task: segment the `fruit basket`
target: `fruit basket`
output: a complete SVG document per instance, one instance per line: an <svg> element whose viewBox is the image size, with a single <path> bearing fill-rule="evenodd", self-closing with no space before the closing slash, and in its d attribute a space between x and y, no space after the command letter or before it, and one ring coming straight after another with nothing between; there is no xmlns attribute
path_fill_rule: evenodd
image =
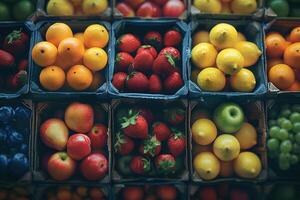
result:
<svg viewBox="0 0 300 200"><path fill-rule="evenodd" d="M267 140L268 172L268 180L278 180L282 181L289 180L299 180L300 174L298 170L299 166L299 160L298 156L300 151L299 150L299 134L297 134L297 126L299 122L297 115L299 115L299 105L297 101L289 99L288 101L283 98L278 98L275 100L268 100L266 103L267 121L268 125L267 132Z"/></svg>
<svg viewBox="0 0 300 200"><path fill-rule="evenodd" d="M148 73L153 70L154 72L155 61L158 60L157 64L162 61L167 63L159 65L165 67L162 69L157 69L156 73L152 75L149 79L154 75L159 76L166 75L164 82L166 84L164 92L161 88L159 92L150 94L149 90L151 81L149 81L147 76L140 72L141 71L134 68L133 72L130 66L127 71L131 72L127 76L128 80L124 79L118 79L123 85L130 86L125 83L130 81L132 86L141 86L137 88L133 87L129 88L123 92L118 90L113 83L114 74L116 73L116 64L114 59L110 59L109 78L109 93L111 97L119 98L124 97L150 99L175 99L187 94L186 64L187 60L187 51L186 51L188 43L189 28L185 23L174 20L153 20L149 21L143 20L122 20L114 23L113 26L112 36L113 40L112 45L115 46L118 44L117 38L124 35L124 37L119 38L123 40L126 35L129 41L136 41L135 43L131 42L123 43L126 44L135 44L135 46L129 48L131 52L135 52L137 48L141 46L139 39L132 35L142 36L148 32L145 38L150 38L149 40L147 39L145 44L154 44L150 46L144 46L147 48L155 45L157 41L158 45L157 49L160 50L160 46L162 41L161 34L162 33L174 27L177 31L177 33L181 33L181 42L177 45L178 49L172 47L170 48L165 48L161 51L161 57L159 53L154 62L153 60L154 56L150 56L152 60L147 65L152 69ZM111 50L111 58L115 58L117 55L117 48ZM159 38L157 40L151 41L151 37ZM162 89L162 81L158 77L160 84L159 84ZM173 54L176 56L176 62L174 61ZM132 81L142 80L142 82L134 82ZM163 72L165 71L169 72L164 74L159 72ZM142 79L138 78L137 74L142 77ZM119 40L119 46L123 42ZM156 54L160 51L154 50ZM166 58L168 53L170 59ZM125 34L129 31L130 29L130 34ZM125 45L121 46L123 50ZM151 35L155 33L155 37ZM140 54L138 53L136 57ZM170 78L174 76L174 78Z"/></svg>
<svg viewBox="0 0 300 200"><path fill-rule="evenodd" d="M104 103L93 103L69 102L65 103L55 102L40 102L36 104L36 114L34 140L34 167L33 180L37 182L50 183L74 183L81 184L85 182L102 184L110 182L110 165L111 161L110 146L110 112L109 105ZM59 174L59 170L65 171ZM59 169L57 165L63 166Z"/></svg>
<svg viewBox="0 0 300 200"><path fill-rule="evenodd" d="M66 84L68 79L66 78L64 80L64 85L62 85L54 90L47 90L41 85L40 80L40 76L42 69L44 70L46 69L41 67L32 61L31 84L30 90L35 98L39 98L54 99L52 98L64 97L68 98L69 97L90 96L96 93L97 97L102 98L106 98L107 88L107 83L106 85L108 71L108 67L109 63L106 64L105 67L98 71L92 73L92 80L91 85L84 89L80 88L81 83L75 84L77 88L70 88L70 84ZM105 28L109 33L111 28L109 23L100 21L92 21L94 20L86 21L82 21L79 20L75 21L61 21L70 27L75 33L81 32L94 25L100 26ZM55 23L54 21L41 21L36 25L35 38L34 44L40 44L41 41L45 39L46 33L49 27ZM105 51L108 58L111 58L110 51L110 44L111 40L110 39L103 49ZM87 74L77 73L78 75L80 74L86 78L79 78L79 80L89 80ZM75 66L80 66L87 69L84 65L79 65L76 63L68 72ZM99 78L99 83L94 84L95 77ZM59 67L61 67L65 64L61 63L60 62ZM55 85L53 82L50 85L48 81L48 86ZM76 74L76 71L74 71L74 79ZM91 70L84 70L90 73ZM68 73L67 72L65 77L68 77ZM85 53L89 50L94 48L89 48ZM78 68L77 72L81 72ZM50 77L51 73L50 72L48 76ZM56 69L52 69L53 72ZM57 78L61 76L55 76ZM45 77L44 80L48 80ZM64 73L61 69L62 73ZM59 62L58 60L55 61Z"/></svg>
<svg viewBox="0 0 300 200"><path fill-rule="evenodd" d="M105 200L109 200L110 198L110 187L103 185L88 184L80 185L76 184L62 185L64 184L55 185L45 184L47 185L38 186L36 190L36 194L34 199L38 200L41 199L50 200L55 197L59 198L72 199L80 199L87 198L93 200L101 199Z"/></svg>
<svg viewBox="0 0 300 200"><path fill-rule="evenodd" d="M264 4L265 0L244 1L238 0L234 0L235 4L234 9L235 10L231 9L230 3L224 3L222 4L220 0L214 1L191 0L191 14L193 19L202 19L206 18L213 19L211 18L218 19L247 19L251 18L257 20L263 19L264 15ZM248 2L251 6L248 8L244 7ZM245 2L244 6L243 2Z"/></svg>
<svg viewBox="0 0 300 200"><path fill-rule="evenodd" d="M37 5L36 4L36 0L28 0L16 1L4 0L0 2L0 10L1 8L0 20L1 22L8 21L34 21L35 19L35 13Z"/></svg>
<svg viewBox="0 0 300 200"><path fill-rule="evenodd" d="M190 102L189 110L190 114L190 126L189 130L190 134L189 142L190 150L190 177L194 183L210 183L214 184L220 182L227 181L261 182L267 179L267 161L265 149L266 133L264 107L262 102L258 101L244 101L225 102L218 98L208 98ZM257 165L252 165L251 172L243 166L243 159L250 159L250 156L252 160L251 164L257 161ZM206 159L212 164L199 164ZM205 169L210 166L212 170L210 173L206 173ZM240 154L234 149L240 149ZM212 130L209 132L202 132L205 130ZM240 120L241 125L236 124ZM236 115L229 114L234 112ZM215 110L212 114L209 112ZM219 133L226 133L228 134L217 134ZM244 166L250 166L249 163ZM227 133L235 133L233 135ZM246 121L244 121L242 115ZM216 157L216 162L214 161Z"/></svg>
<svg viewBox="0 0 300 200"><path fill-rule="evenodd" d="M256 79L255 83L256 83L255 87L250 87L254 91L250 92L251 90L240 89L235 92L229 89L229 78L225 76L224 82L225 82L223 89L217 89L221 92L210 92L211 89L205 91L198 86L195 81L197 81L197 77L199 77L200 72L197 71L196 78L192 78L195 76L194 70L196 66L192 63L192 50L189 54L188 68L189 86L189 92L191 97L194 98L202 96L215 96L231 98L234 97L256 98L261 96L265 94L267 89L267 85L265 76L264 61L264 52L263 54L264 45L262 41L263 37L263 33L262 26L258 23L245 20L241 21L208 20L203 19L194 23L190 23L190 27L192 35L196 33L196 31L209 31L212 27L216 27L226 23L226 26L235 27L238 32L239 30L241 34L237 34L239 38L239 35L245 34L244 38L245 37L259 48L262 54L257 58L257 63L249 67L243 67L242 70L246 70L253 74L254 78ZM217 60L221 53L226 51L228 48L218 53ZM190 46L192 48L192 40L189 40ZM242 78L234 77L238 80ZM241 85L240 83L235 85Z"/></svg>
<svg viewBox="0 0 300 200"><path fill-rule="evenodd" d="M294 20L299 19L300 15L299 14L300 9L300 5L298 1L292 0L274 1L276 0L266 0L265 3L265 19L270 21L270 20L274 19L283 20Z"/></svg>
<svg viewBox="0 0 300 200"><path fill-rule="evenodd" d="M165 181L188 180L188 162L187 158L188 154L187 148L184 148L187 144L186 124L187 120L187 102L183 100L171 102L170 103L158 101L145 106L145 101L125 100L114 100L112 104L112 120L114 124L112 127L112 142L114 149L112 160L112 174L113 180L119 183L138 181ZM136 125L127 124L125 119L129 119L131 124L136 120ZM135 134L131 131L138 130ZM153 131L150 130L153 123ZM160 113L164 110L164 114Z"/></svg>
<svg viewBox="0 0 300 200"><path fill-rule="evenodd" d="M1 51L2 60L0 74L1 72L0 95L0 99L10 99L20 97L20 96L29 92L29 80L30 68L27 66L31 59L29 53L31 50L31 46L33 43L34 38L33 35L34 27L33 23L29 22L21 23L23 22L1 22L0 27L0 41L1 43L0 48L4 47ZM19 39L13 40L13 42L8 45L8 39L4 39L15 30L16 34L20 34ZM17 42L22 39L23 43L16 46L12 46ZM2 46L3 43L6 47ZM19 48L19 50L16 49Z"/></svg>
<svg viewBox="0 0 300 200"><path fill-rule="evenodd" d="M161 200L164 199L170 199L174 200L185 199L187 190L186 186L183 184L175 182L163 183L165 182L159 182L155 183L151 183L137 184L133 183L119 184L114 185L112 194L114 194L115 195L113 199L118 200L122 200L132 196L143 197L138 199L149 199L153 198Z"/></svg>
<svg viewBox="0 0 300 200"><path fill-rule="evenodd" d="M275 20L265 25L265 38L267 51L266 60L268 83L268 92L270 96L282 95L286 96L288 95L295 96L299 96L300 87L298 86L299 80L299 71L296 67L292 67L290 63L294 62L288 53L297 50L290 47L296 47L298 39L294 37L294 35L297 35L297 27L300 27L300 23L296 20ZM277 74L277 70L283 69L282 66L288 69L283 71L284 72L282 78L287 79L284 82L288 85L281 84L280 85L281 81L277 81L278 77L273 76ZM268 46L270 50L277 40L280 48L283 42L290 45L282 48L282 50L270 51L268 53ZM275 72L274 70L271 77L270 75L271 68L272 68L277 65ZM293 32L293 43L289 38L292 34ZM286 53L286 60L284 58ZM293 58L297 60L297 57ZM278 66L280 63L281 67ZM276 51L278 53L276 56Z"/></svg>
<svg viewBox="0 0 300 200"><path fill-rule="evenodd" d="M277 200L285 198L288 199L299 199L300 196L299 191L299 183L294 183L283 181L278 181L280 182L272 183L268 183L264 185L264 199L267 200Z"/></svg>
<svg viewBox="0 0 300 200"><path fill-rule="evenodd" d="M0 196L4 199L13 199L18 198L26 200L32 199L34 192L34 190L32 186L30 186L23 184L17 184L13 186L3 185L0 186Z"/></svg>
<svg viewBox="0 0 300 200"><path fill-rule="evenodd" d="M20 101L10 101L10 103L5 101L1 102L0 114L1 118L1 151L1 160L0 165L1 171L0 184L4 184L7 186L14 183L27 183L31 181L31 173L33 165L32 160L32 138L33 138L31 133L32 129L33 113L33 106L31 101L27 100Z"/></svg>
<svg viewBox="0 0 300 200"><path fill-rule="evenodd" d="M113 15L114 19L122 19L126 18L139 19L155 19L162 18L160 19L173 18L178 18L183 20L187 20L189 16L190 5L190 1L186 0L179 0L182 2L172 3L167 3L171 0L154 0L150 1L140 0L112 0L113 6Z"/></svg>
<svg viewBox="0 0 300 200"><path fill-rule="evenodd" d="M37 0L37 16L38 20L55 19L55 20L76 19L93 19L95 20L100 18L102 20L110 20L112 13L112 4L110 0L87 0L83 1L79 0L70 0L72 1L64 0ZM91 4L92 6L94 2L95 4L94 8L91 8Z"/></svg>

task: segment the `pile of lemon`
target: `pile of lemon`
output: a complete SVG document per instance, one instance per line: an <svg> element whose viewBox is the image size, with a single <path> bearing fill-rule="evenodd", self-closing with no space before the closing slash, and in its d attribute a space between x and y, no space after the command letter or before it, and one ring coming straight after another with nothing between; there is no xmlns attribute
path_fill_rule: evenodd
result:
<svg viewBox="0 0 300 200"><path fill-rule="evenodd" d="M191 76L191 80L198 84L199 87L204 91L223 91L227 85L226 83L229 79L230 86L233 91L240 92L252 92L256 86L256 79L253 73L248 68L256 64L262 53L256 44L247 41L244 35L236 30L234 26L226 23L220 23L213 27L210 32L200 31L193 35L193 44L194 46L191 53L191 59L194 66Z"/></svg>

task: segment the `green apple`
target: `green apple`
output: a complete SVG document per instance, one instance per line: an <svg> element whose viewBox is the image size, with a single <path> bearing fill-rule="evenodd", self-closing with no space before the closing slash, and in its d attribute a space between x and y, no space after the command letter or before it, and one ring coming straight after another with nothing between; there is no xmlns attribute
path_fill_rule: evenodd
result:
<svg viewBox="0 0 300 200"><path fill-rule="evenodd" d="M224 103L220 105L219 105L214 112L214 121L217 125L218 129L224 133L234 133L238 131L241 127L244 121L244 115L243 111L241 107L235 103Z"/></svg>

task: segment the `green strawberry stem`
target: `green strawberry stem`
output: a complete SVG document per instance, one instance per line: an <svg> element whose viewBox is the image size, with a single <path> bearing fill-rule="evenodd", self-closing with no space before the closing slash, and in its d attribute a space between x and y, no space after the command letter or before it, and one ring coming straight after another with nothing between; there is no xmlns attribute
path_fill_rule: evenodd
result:
<svg viewBox="0 0 300 200"><path fill-rule="evenodd" d="M123 117L122 119L123 123L122 121L121 126L122 129L126 128L131 125L135 125L136 124L136 120L139 114L139 112L133 112L132 108L131 110L130 108L128 115L128 117Z"/></svg>

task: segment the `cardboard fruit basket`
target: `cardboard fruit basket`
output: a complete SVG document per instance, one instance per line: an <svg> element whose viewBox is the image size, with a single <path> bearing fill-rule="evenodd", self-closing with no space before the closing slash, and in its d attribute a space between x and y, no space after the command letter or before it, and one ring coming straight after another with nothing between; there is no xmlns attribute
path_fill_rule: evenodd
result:
<svg viewBox="0 0 300 200"><path fill-rule="evenodd" d="M294 28L298 26L300 26L300 24L299 20L293 20L283 19L285 20L277 19L279 20L274 20L264 25L264 35L266 36L268 32L274 31L278 32L282 34L287 34ZM267 70L266 71L265 71L268 83L268 95L272 97L280 96L291 97L291 96L295 97L299 97L300 95L300 91L282 91L275 86L270 82L268 81L268 77ZM267 57L266 55L265 63L266 69L267 69Z"/></svg>
<svg viewBox="0 0 300 200"><path fill-rule="evenodd" d="M13 175L7 172L8 177L0 178L0 185L8 186L12 186L16 184L26 184L30 183L32 179L33 161L33 152L32 150L33 146L33 142L32 144L33 137L32 133L33 129L34 111L34 107L32 101L28 100L23 100L17 101L19 100L16 100L12 101L1 101L0 106L11 106L12 108L16 108L17 106L21 106L26 108L31 112L30 117L28 121L24 121L20 122L21 121L16 121L17 123L21 123L22 126L27 123L28 129L22 129L24 133L22 134L28 134L26 139L25 137L24 140L25 140L28 147L27 153L26 153L28 160L29 164L29 168L27 172L23 175L17 179L14 178ZM5 146L6 150L10 148ZM15 128L16 124L13 128Z"/></svg>
<svg viewBox="0 0 300 200"><path fill-rule="evenodd" d="M32 46L34 42L34 25L32 22L26 21L28 22L1 22L0 25L0 34L2 38L3 33L3 37L10 33L11 31L16 30L21 30L25 31L28 35L30 39L29 48L28 46L27 52L28 50L28 55L26 55L27 60L28 58L28 62L27 75L28 75L26 83L20 88L16 91L4 91L2 88L0 91L0 99L10 99L17 98L28 93L29 92L30 74L31 69L30 68L31 56L29 52L31 52ZM1 38L0 38L1 42L2 41Z"/></svg>
<svg viewBox="0 0 300 200"><path fill-rule="evenodd" d="M109 74L108 79L109 83L109 87L108 91L110 96L113 98L130 98L153 99L162 99L169 100L174 99L185 96L188 92L187 85L186 67L187 59L187 53L189 37L189 29L187 25L183 22L175 20L121 20L113 23L112 28L112 39L111 48L112 46L110 57L111 57L109 65ZM174 94L168 95L164 94L136 93L120 92L112 85L112 79L114 74L116 50L117 50L116 46L117 38L123 34L128 32L133 34L142 35L146 33L146 31L156 31L161 32L169 29L173 27L178 28L182 34L182 43L178 49L181 53L181 70L182 78L185 84Z"/></svg>
<svg viewBox="0 0 300 200"><path fill-rule="evenodd" d="M69 179L65 181L57 181L51 178L43 166L43 156L47 155L51 155L56 152L59 152L51 149L45 146L42 142L39 135L40 126L44 121L53 117L64 118L64 111L67 106L73 102L69 101L61 102L55 101L49 102L38 102L36 103L34 132L33 133L33 160L34 164L33 175L33 181L39 183L43 183L56 184L60 183L77 184L83 184L87 183L96 184L100 184L109 183L111 179L111 151L110 132L111 116L110 107L107 103L103 103L90 101L84 101L80 100L77 102L83 102L88 104L92 106L95 114L95 123L100 121L104 123L107 127L108 131L108 138L106 147L101 151L106 156L108 163L108 171L106 175L102 179L98 181L88 181L79 173L79 169L77 167L75 174Z"/></svg>
<svg viewBox="0 0 300 200"><path fill-rule="evenodd" d="M202 12L193 5L193 1L195 0L191 0L191 15L192 19L236 19L240 20L241 19L245 19L262 20L264 16L265 11L264 9L265 1L268 1L266 0L257 0L257 8L255 12L251 14L244 14L246 15L240 14L227 14L223 13L217 14L212 14L204 13Z"/></svg>
<svg viewBox="0 0 300 200"><path fill-rule="evenodd" d="M242 98L258 98L263 96L267 91L267 84L265 74L265 58L263 38L263 29L261 23L248 20L214 20L202 19L189 24L191 30L191 34L189 44L189 49L190 49L187 68L188 68L189 92L190 97L195 98L203 96L214 96L230 98L237 97ZM253 72L256 78L256 86L253 92L246 92L248 93L240 92L229 91L217 92L209 92L201 90L199 86L191 80L191 76L192 68L194 67L191 61L192 40L191 37L196 31L201 30L209 31L211 28L220 23L227 23L233 25L236 29L244 34L248 40L256 44L261 51L263 52L259 59L255 65L247 68Z"/></svg>
<svg viewBox="0 0 300 200"><path fill-rule="evenodd" d="M43 20L47 20L51 19L56 20L65 20L69 19L69 20L73 19L80 20L88 20L92 19L97 20L101 19L102 20L109 20L111 19L112 11L112 4L111 0L108 0L108 7L102 14L98 15L93 15L89 16L81 15L63 16L59 16L49 15L46 10L47 4L50 1L48 0L37 0L37 10L36 14L38 21Z"/></svg>
<svg viewBox="0 0 300 200"><path fill-rule="evenodd" d="M183 181L187 181L189 177L188 172L188 151L187 144L188 140L187 127L186 128L188 114L187 109L188 104L186 100L180 100L168 102L164 101L153 101L150 105L148 101L142 100L125 99L123 100L113 100L111 105L112 113L112 131L111 135L112 153L112 177L113 181L117 183L134 182L168 182L177 180ZM186 147L183 154L179 156L183 159L180 163L184 166L181 166L182 169L174 174L172 174L165 176L161 175L158 173L148 174L147 176L139 175L132 175L133 173L129 175L125 176L120 173L118 169L117 164L118 159L123 156L117 155L113 146L115 142L118 129L117 118L117 111L123 108L144 108L149 109L158 116L162 116L162 110L170 108L175 107L175 106L185 110L185 120L180 126L175 128L179 130L184 134L186 141ZM135 147L130 155L138 155L138 147ZM149 126L149 136L151 133L151 129ZM165 148L162 148L161 152L165 152ZM129 170L130 168L129 164L128 166ZM151 167L154 169L154 166ZM161 146L164 147L164 145Z"/></svg>
<svg viewBox="0 0 300 200"><path fill-rule="evenodd" d="M226 181L233 181L253 183L264 182L267 178L267 169L266 144L266 133L265 114L264 105L262 101L229 100L232 102L236 103L241 106L245 114L245 118L249 121L250 124L256 127L257 135L257 144L252 148L246 151L253 152L258 155L261 161L262 168L260 174L254 179L248 179L242 178L236 175L229 177L224 178L219 176L212 180L207 181L200 178L194 170L193 163L193 142L191 128L192 124L191 117L189 119L189 124L188 122L189 130L189 155L190 175L190 179L195 183L206 183L213 184ZM210 111L214 110L216 107L222 103L229 102L229 101L225 101L220 98L202 98L195 101L191 101L189 105L189 116L191 116L195 108L204 108Z"/></svg>
<svg viewBox="0 0 300 200"><path fill-rule="evenodd" d="M31 64L32 68L30 78L31 76L31 82L30 91L34 98L40 99L44 99L48 100L49 99L66 98L70 98L82 96L92 96L96 94L97 98L106 98L107 92L107 78L109 65L109 61L106 67L102 72L105 78L105 82L95 91L84 90L80 92L73 90L68 89L64 87L57 91L47 91L40 85L39 76L42 68L33 62L32 58ZM91 20L83 20L85 21L80 20L72 21L65 20L59 22L66 23L71 28L73 32L81 32L85 30L89 25L94 24L99 24L104 26L110 34L111 28L110 23L101 21ZM37 23L36 26L34 36L35 37L33 46L39 42L45 40L45 35L48 28L57 21L53 20L42 21ZM109 59L112 58L110 49L112 40L111 39L107 45L104 49L107 54Z"/></svg>

